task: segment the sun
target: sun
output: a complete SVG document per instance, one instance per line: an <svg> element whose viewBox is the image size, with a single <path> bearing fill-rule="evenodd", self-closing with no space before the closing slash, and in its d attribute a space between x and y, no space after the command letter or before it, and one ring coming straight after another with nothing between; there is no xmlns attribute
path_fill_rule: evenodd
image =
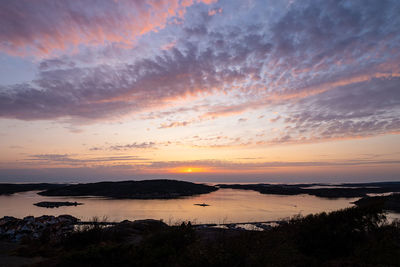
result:
<svg viewBox="0 0 400 267"><path fill-rule="evenodd" d="M185 167L178 167L170 169L169 168L169 172L176 173L188 173L186 174L195 173L206 172L207 170L205 168L201 167L189 167L183 166Z"/></svg>

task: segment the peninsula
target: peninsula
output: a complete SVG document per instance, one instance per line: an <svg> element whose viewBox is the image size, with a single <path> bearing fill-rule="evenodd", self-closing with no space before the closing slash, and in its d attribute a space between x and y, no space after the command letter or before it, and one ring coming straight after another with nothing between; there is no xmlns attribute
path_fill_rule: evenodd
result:
<svg viewBox="0 0 400 267"><path fill-rule="evenodd" d="M42 190L53 189L63 187L67 185L65 184L60 184L52 183L54 184L48 183L32 183L20 184L4 183L0 183L0 195L8 195L20 192L24 192L38 190Z"/></svg>

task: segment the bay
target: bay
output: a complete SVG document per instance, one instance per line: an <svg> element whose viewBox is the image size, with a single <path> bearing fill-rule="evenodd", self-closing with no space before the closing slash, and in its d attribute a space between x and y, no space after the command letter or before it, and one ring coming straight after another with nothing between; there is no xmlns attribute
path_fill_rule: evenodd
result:
<svg viewBox="0 0 400 267"><path fill-rule="evenodd" d="M49 197L37 195L37 191L22 192L7 196L0 196L0 216L11 216L22 218L29 215L36 216L69 214L85 221L92 220L95 216L100 220L106 220L112 222L116 222L124 220L153 219L162 220L170 225L177 224L183 221L190 221L195 224L206 223L232 223L268 221L284 219L299 214L305 215L325 211L327 212L353 206L352 202L358 198L347 198L329 199L306 195L298 195L290 196L261 194L255 191L230 189L221 189L211 193L176 199L160 200L112 199L93 197ZM42 201L67 201L84 203L84 205L54 208L45 208L32 205ZM211 205L204 207L193 204L205 203Z"/></svg>

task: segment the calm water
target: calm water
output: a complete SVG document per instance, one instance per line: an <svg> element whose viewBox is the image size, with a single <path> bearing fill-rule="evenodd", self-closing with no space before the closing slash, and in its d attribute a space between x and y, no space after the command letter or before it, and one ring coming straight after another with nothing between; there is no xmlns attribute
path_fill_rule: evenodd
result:
<svg viewBox="0 0 400 267"><path fill-rule="evenodd" d="M307 195L288 196L272 195L265 195L254 191L227 189L220 190L207 194L179 199L165 200L117 200L91 197L87 198L77 197L48 197L37 195L35 191L14 194L10 196L0 196L0 216L12 216L20 218L30 215L36 216L70 214L82 220L89 220L96 216L100 218L106 217L108 221L115 221L143 219L162 219L165 223L173 224L189 220L195 223L218 223L264 221L275 220L289 217L298 214L306 215L323 211L330 211L352 206L351 202L357 199L340 199L330 200ZM44 208L32 205L41 201L77 201L85 204L76 207ZM197 206L193 204L205 202L211 206L205 207Z"/></svg>

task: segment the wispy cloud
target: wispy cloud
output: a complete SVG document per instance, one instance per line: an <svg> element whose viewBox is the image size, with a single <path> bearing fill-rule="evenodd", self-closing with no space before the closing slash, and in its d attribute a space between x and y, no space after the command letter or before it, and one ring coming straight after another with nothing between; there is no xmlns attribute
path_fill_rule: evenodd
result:
<svg viewBox="0 0 400 267"><path fill-rule="evenodd" d="M162 123L159 127L159 129L172 128L182 126L186 126L192 123L192 121L184 121L178 122L179 121L175 122L167 123Z"/></svg>
<svg viewBox="0 0 400 267"><path fill-rule="evenodd" d="M42 164L51 163L52 165L63 164L74 166L77 165L96 164L100 165L110 163L119 163L123 162L127 163L134 162L139 162L148 161L149 159L136 156L117 156L97 157L93 157L81 156L77 157L77 155L61 154L38 154L36 155L32 155L28 158L25 159L24 163L27 164L31 163L34 164L40 163Z"/></svg>
<svg viewBox="0 0 400 267"><path fill-rule="evenodd" d="M222 13L223 9L221 8L215 8L210 10L209 9L208 14L209 16L213 16L219 13Z"/></svg>
<svg viewBox="0 0 400 267"><path fill-rule="evenodd" d="M139 143L137 142L133 142L135 143L120 145L115 145L104 147L92 147L88 150L95 151L103 150L118 151L128 150L137 149L156 149L156 143L154 142L143 142Z"/></svg>

